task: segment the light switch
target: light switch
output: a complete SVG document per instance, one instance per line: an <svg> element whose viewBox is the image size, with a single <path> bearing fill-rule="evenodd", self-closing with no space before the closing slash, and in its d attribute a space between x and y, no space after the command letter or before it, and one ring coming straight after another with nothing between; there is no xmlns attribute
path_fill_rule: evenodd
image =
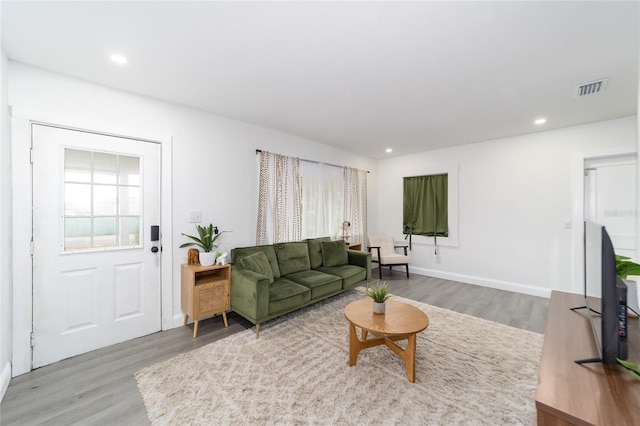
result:
<svg viewBox="0 0 640 426"><path fill-rule="evenodd" d="M202 219L202 212L200 211L190 211L189 214L189 223L200 223Z"/></svg>

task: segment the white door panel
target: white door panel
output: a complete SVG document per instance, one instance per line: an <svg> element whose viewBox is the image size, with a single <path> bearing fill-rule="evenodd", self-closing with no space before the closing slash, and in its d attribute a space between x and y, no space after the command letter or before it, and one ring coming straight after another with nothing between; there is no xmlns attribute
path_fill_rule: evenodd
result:
<svg viewBox="0 0 640 426"><path fill-rule="evenodd" d="M584 199L584 218L605 226L610 237L616 254L629 257L638 262L636 246L636 220L638 212L636 205L637 160L635 153L610 157L593 158L585 160ZM629 306L637 308L639 301L635 286L630 286L628 302Z"/></svg>
<svg viewBox="0 0 640 426"><path fill-rule="evenodd" d="M592 160L592 164L587 164L588 175L585 179L585 218L605 226L614 246L616 254L636 258L636 219L637 215L636 202L636 161L634 156L625 156L616 158Z"/></svg>
<svg viewBox="0 0 640 426"><path fill-rule="evenodd" d="M33 368L45 365L65 358L160 330L160 252L152 253L148 230L150 225L160 225L160 146L154 143L33 124L33 331L34 335Z"/></svg>

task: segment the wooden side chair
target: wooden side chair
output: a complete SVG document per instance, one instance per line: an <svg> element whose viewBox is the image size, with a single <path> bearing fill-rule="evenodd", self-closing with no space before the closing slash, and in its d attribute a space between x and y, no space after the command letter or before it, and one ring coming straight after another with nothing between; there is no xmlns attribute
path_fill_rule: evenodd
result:
<svg viewBox="0 0 640 426"><path fill-rule="evenodd" d="M407 252L407 245L401 245L395 246L392 236L369 236L369 241L368 250L371 254L371 261L378 264L379 279L382 279L382 266L389 266L390 271L393 266L406 266L406 274L409 278L409 266L410 258ZM404 248L404 254L398 253L397 249Z"/></svg>

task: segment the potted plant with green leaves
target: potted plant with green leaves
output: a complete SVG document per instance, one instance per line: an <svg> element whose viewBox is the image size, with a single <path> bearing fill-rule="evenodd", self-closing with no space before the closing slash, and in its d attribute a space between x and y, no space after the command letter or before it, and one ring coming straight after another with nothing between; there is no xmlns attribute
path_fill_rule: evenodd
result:
<svg viewBox="0 0 640 426"><path fill-rule="evenodd" d="M622 366L626 368L631 376L636 379L640 381L640 364L627 361L617 358L617 360Z"/></svg>
<svg viewBox="0 0 640 426"><path fill-rule="evenodd" d="M623 280L627 280L628 275L640 275L640 265L630 260L631 258L624 256L616 255L616 274Z"/></svg>
<svg viewBox="0 0 640 426"><path fill-rule="evenodd" d="M205 227L196 224L196 229L198 233L198 236L193 236L182 233L182 235L192 240L181 245L180 248L195 246L200 247L202 250L199 255L201 266L209 266L214 264L215 260L215 253L213 250L219 246L215 244L225 231L219 232L217 227L215 227L211 224Z"/></svg>
<svg viewBox="0 0 640 426"><path fill-rule="evenodd" d="M616 263L616 272L617 276L628 284L626 285L635 285L636 283L627 279L629 275L635 276L640 275L640 265L630 260L631 258L625 256L615 255ZM640 381L640 364L622 360L618 358L617 361L628 370L629 374L635 379Z"/></svg>
<svg viewBox="0 0 640 426"><path fill-rule="evenodd" d="M628 276L635 276L640 275L640 265L630 260L631 258L625 256L615 255L616 265L616 273L619 278L623 280L628 287L630 295L636 295L637 291L636 287L637 283L632 280L628 280ZM628 300L630 309L629 315L635 317L637 316L637 311L632 307L637 307L637 300Z"/></svg>
<svg viewBox="0 0 640 426"><path fill-rule="evenodd" d="M389 286L385 281L374 286L367 288L365 295L373 299L373 312L376 314L384 314L386 305L385 304L386 300L391 296L389 293Z"/></svg>

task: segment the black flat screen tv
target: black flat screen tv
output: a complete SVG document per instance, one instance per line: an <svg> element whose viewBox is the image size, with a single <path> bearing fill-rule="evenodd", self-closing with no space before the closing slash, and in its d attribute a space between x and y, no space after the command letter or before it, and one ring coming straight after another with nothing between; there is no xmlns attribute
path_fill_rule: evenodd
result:
<svg viewBox="0 0 640 426"><path fill-rule="evenodd" d="M571 310L585 309L590 322L595 344L598 350L598 357L576 360L577 363L600 362L607 364L616 364L618 359L627 359L628 354L627 337L627 285L617 276L615 254L611 239L604 226L591 221L586 221L584 225L584 284L585 306L577 307Z"/></svg>

